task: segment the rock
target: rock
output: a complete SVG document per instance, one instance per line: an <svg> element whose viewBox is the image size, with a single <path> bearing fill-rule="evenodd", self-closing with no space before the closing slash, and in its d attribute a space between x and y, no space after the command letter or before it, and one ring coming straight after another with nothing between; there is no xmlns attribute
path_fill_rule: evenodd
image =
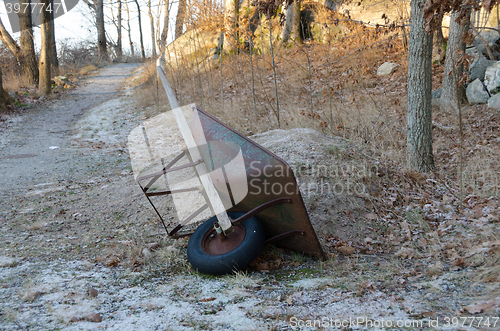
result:
<svg viewBox="0 0 500 331"><path fill-rule="evenodd" d="M344 36L348 32L347 27L341 24L337 25L327 25L322 23L312 22L311 21L309 31L312 38L315 41L323 44L337 39Z"/></svg>
<svg viewBox="0 0 500 331"><path fill-rule="evenodd" d="M488 52L486 48L485 44L486 43L490 49L495 59L497 59L500 55L500 37L498 32L493 30L484 31L480 32L480 36L483 40L479 39L479 36L474 39L473 44L479 52L488 57ZM494 60L493 58L489 60Z"/></svg>
<svg viewBox="0 0 500 331"><path fill-rule="evenodd" d="M437 90L432 92L432 98L435 99L439 99L441 96L442 92L442 88L441 88Z"/></svg>
<svg viewBox="0 0 500 331"><path fill-rule="evenodd" d="M488 107L496 110L500 110L500 93L492 96L488 101Z"/></svg>
<svg viewBox="0 0 500 331"><path fill-rule="evenodd" d="M495 61L489 60L485 57L481 55L470 65L469 72L469 77L470 81L474 81L476 79L483 81L485 76L486 69L491 66L495 63Z"/></svg>
<svg viewBox="0 0 500 331"><path fill-rule="evenodd" d="M470 104L482 104L488 102L489 96L489 95L484 86L482 82L478 79L476 79L471 83L467 86L466 93L467 99Z"/></svg>
<svg viewBox="0 0 500 331"><path fill-rule="evenodd" d="M98 291L92 287L90 286L89 285L88 291L88 295L93 298L97 297L98 295Z"/></svg>
<svg viewBox="0 0 500 331"><path fill-rule="evenodd" d="M377 71L377 75L380 76L385 76L394 73L399 65L395 63L387 62L386 62L380 66Z"/></svg>
<svg viewBox="0 0 500 331"><path fill-rule="evenodd" d="M102 321L102 318L100 314L98 313L92 313L90 314L85 316L83 319L90 322L99 323Z"/></svg>
<svg viewBox="0 0 500 331"><path fill-rule="evenodd" d="M500 92L500 62L495 62L494 64L490 66L486 69L484 79L484 83L486 87L491 95Z"/></svg>
<svg viewBox="0 0 500 331"><path fill-rule="evenodd" d="M0 256L0 267L13 267L17 265L17 261L14 259L10 257L4 256Z"/></svg>
<svg viewBox="0 0 500 331"><path fill-rule="evenodd" d="M480 55L484 56L483 54L478 51L476 47L470 47L466 49L466 54L472 57L474 59L472 60L477 60L480 56Z"/></svg>
<svg viewBox="0 0 500 331"><path fill-rule="evenodd" d="M68 78L63 76L55 76L53 80L54 80L54 81L57 86L62 85L63 85L67 84L68 80Z"/></svg>
<svg viewBox="0 0 500 331"><path fill-rule="evenodd" d="M156 243L149 243L144 246L149 250L152 251L156 250L160 246L159 244L155 242Z"/></svg>
<svg viewBox="0 0 500 331"><path fill-rule="evenodd" d="M12 102L16 101L20 100L19 99L18 95L14 92L8 92L9 97L11 98Z"/></svg>
<svg viewBox="0 0 500 331"><path fill-rule="evenodd" d="M150 250L148 248L145 248L142 250L142 254L145 259L148 260L152 258L152 254Z"/></svg>

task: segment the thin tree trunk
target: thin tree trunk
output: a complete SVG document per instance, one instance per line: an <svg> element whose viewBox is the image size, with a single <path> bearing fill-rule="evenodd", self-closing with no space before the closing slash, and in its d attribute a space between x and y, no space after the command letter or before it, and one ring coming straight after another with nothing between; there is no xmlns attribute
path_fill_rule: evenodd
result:
<svg viewBox="0 0 500 331"><path fill-rule="evenodd" d="M122 37L122 2L121 0L117 0L118 4L117 23L117 35L118 33L117 41L116 54L119 62L121 59L123 54Z"/></svg>
<svg viewBox="0 0 500 331"><path fill-rule="evenodd" d="M458 85L464 70L463 64L457 65L459 59L465 51L466 45L462 38L464 33L469 29L469 21L462 25L455 20L458 18L458 12L452 12L450 20L450 25L446 56L443 77L442 92L440 100L440 106L441 110L458 112L459 103L465 100L465 88L463 84Z"/></svg>
<svg viewBox="0 0 500 331"><path fill-rule="evenodd" d="M143 61L146 59L144 45L142 27L141 16L141 12L138 0L134 0L136 4L138 12L138 21L139 27L140 39L141 53Z"/></svg>
<svg viewBox="0 0 500 331"><path fill-rule="evenodd" d="M0 111L5 112L7 111L6 99L5 98L2 80L2 72L0 67Z"/></svg>
<svg viewBox="0 0 500 331"><path fill-rule="evenodd" d="M444 55L446 47L446 43L442 30L442 25L443 17L440 17L440 21L436 24L439 26L434 32L433 41L434 48L441 56L440 55L441 61L444 57Z"/></svg>
<svg viewBox="0 0 500 331"><path fill-rule="evenodd" d="M253 101L254 109L255 114L257 114L256 98L255 93L254 75L253 58L252 50L253 46L253 40L252 36L253 34L251 30L250 13L250 0L247 0L248 12L248 30L249 34L248 38L249 48L250 64L251 70L252 90Z"/></svg>
<svg viewBox="0 0 500 331"><path fill-rule="evenodd" d="M135 54L134 53L134 48L132 39L131 34L130 17L130 13L127 0L125 0L125 5L127 14L127 18L128 34L129 41L131 52L132 58Z"/></svg>
<svg viewBox="0 0 500 331"><path fill-rule="evenodd" d="M169 0L163 0L164 4L164 12L163 27L160 38L160 53L162 56L164 52L167 44L168 31L169 25Z"/></svg>
<svg viewBox="0 0 500 331"><path fill-rule="evenodd" d="M276 72L275 67L274 52L273 48L272 31L271 18L268 18L269 30L269 35L270 45L272 64L275 90L276 108L276 115L278 123L278 127L280 127L280 115L279 102L277 84Z"/></svg>
<svg viewBox="0 0 500 331"><path fill-rule="evenodd" d="M428 172L434 169L434 164L432 148L432 119L431 96L431 85L432 77L431 73L432 43L432 34L427 33L424 26L425 22L423 15L423 7L426 0L411 0L411 16L409 46L408 69L408 82L407 147L407 155L408 165L410 169L422 172Z"/></svg>
<svg viewBox="0 0 500 331"><path fill-rule="evenodd" d="M51 38L52 34L51 13L46 10L42 10L40 15L41 19L41 47L39 63L39 68L40 72L39 79L39 95L44 96L50 95L52 91L51 86ZM44 4L43 8L47 8L51 2L50 0L43 0L42 4Z"/></svg>
<svg viewBox="0 0 500 331"><path fill-rule="evenodd" d="M107 50L106 37L104 21L104 15L103 0L95 0L96 8L96 25L98 33L98 50L99 56L101 60L107 60Z"/></svg>
<svg viewBox="0 0 500 331"><path fill-rule="evenodd" d="M50 23L52 27L51 30L52 31L51 36L51 49L50 53L51 61L51 70L56 74L60 73L59 72L59 64L58 60L57 47L55 37L54 15L54 14L54 10L49 14L51 14L51 18ZM51 7L54 8L54 0L51 0Z"/></svg>
<svg viewBox="0 0 500 331"><path fill-rule="evenodd" d="M157 55L156 54L156 44L155 37L154 18L151 9L151 0L148 0L147 6L148 4L148 13L150 20L151 35L152 41L152 58L155 59L156 59Z"/></svg>
<svg viewBox="0 0 500 331"><path fill-rule="evenodd" d="M226 31L224 41L224 49L227 51L238 47L239 38L238 33L239 9L239 0L225 0L224 6L225 6L224 10L225 22Z"/></svg>
<svg viewBox="0 0 500 331"><path fill-rule="evenodd" d="M299 43L301 42L301 36L300 32L301 28L300 23L300 2L297 0L291 4L287 7L286 12L286 20L285 25L282 32L281 41L282 45L286 43L291 37L292 39L296 38Z"/></svg>
<svg viewBox="0 0 500 331"><path fill-rule="evenodd" d="M20 44L20 56L18 60L22 68L23 74L29 85L30 84L38 84L39 78L37 59L36 57L34 45L32 24L31 17L31 9L30 0L22 0L20 11L18 15L21 29Z"/></svg>
<svg viewBox="0 0 500 331"><path fill-rule="evenodd" d="M185 16L186 8L186 0L179 0L178 7L177 16L176 14L175 33L175 39L179 38L183 33L183 29Z"/></svg>

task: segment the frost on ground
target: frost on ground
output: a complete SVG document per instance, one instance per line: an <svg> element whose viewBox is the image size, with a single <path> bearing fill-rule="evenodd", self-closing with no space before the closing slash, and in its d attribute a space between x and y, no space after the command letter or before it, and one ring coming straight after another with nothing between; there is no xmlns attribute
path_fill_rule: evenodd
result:
<svg viewBox="0 0 500 331"><path fill-rule="evenodd" d="M1 330L34 329L92 330L98 326L113 330L153 330L157 329L176 330L208 329L221 330L263 330L276 328L287 329L292 327L290 317L303 320L330 317L342 320L369 317L373 319L382 318L389 320L412 320L394 298L379 291L360 297L338 288L335 279L313 278L280 282L280 284L268 284L257 274L248 275L240 274L218 278L210 278L189 272L176 275L163 274L149 280L146 275L115 268L109 268L78 261L59 261L47 264L24 263L14 267L0 269L0 297L9 298L9 302L1 301L0 306L3 322L0 326ZM99 313L103 321L99 323L88 321L84 318L94 313ZM97 297L90 297L87 292L90 286L98 291Z"/></svg>

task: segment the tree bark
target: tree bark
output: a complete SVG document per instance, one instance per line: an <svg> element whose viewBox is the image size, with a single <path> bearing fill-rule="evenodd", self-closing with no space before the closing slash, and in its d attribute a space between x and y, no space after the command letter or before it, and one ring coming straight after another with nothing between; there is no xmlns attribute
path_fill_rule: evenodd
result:
<svg viewBox="0 0 500 331"><path fill-rule="evenodd" d="M138 19L140 38L140 42L142 59L143 61L146 59L144 45L142 28L141 13L140 7L138 1L139 0L134 0L136 4L138 12Z"/></svg>
<svg viewBox="0 0 500 331"><path fill-rule="evenodd" d="M19 19L21 31L20 42L20 55L18 59L22 69L23 75L27 81L28 84L38 84L39 79L37 59L36 57L33 37L33 33L31 15L31 9L30 0L22 0L20 6Z"/></svg>
<svg viewBox="0 0 500 331"><path fill-rule="evenodd" d="M232 49L238 48L239 38L238 30L239 14L239 0L225 0L224 7L224 14L226 31L224 41L224 48L227 52Z"/></svg>
<svg viewBox="0 0 500 331"><path fill-rule="evenodd" d="M164 53L167 43L168 32L169 24L169 1L167 0L163 0L164 2L164 12L163 27L160 38L160 55L163 56L163 51Z"/></svg>
<svg viewBox="0 0 500 331"><path fill-rule="evenodd" d="M118 4L117 23L117 32L118 36L117 41L116 53L118 60L120 62L123 54L122 37L122 0L117 0Z"/></svg>
<svg viewBox="0 0 500 331"><path fill-rule="evenodd" d="M150 20L151 35L152 43L152 58L155 59L156 59L157 56L156 51L155 30L154 23L154 18L151 9L151 0L148 0L147 4L148 6L148 13Z"/></svg>
<svg viewBox="0 0 500 331"><path fill-rule="evenodd" d="M411 17L409 43L408 70L408 88L407 141L407 158L409 169L416 170L422 172L428 172L434 169L434 164L432 146L432 121L431 90L432 74L431 70L432 60L432 34L427 33L424 26L425 22L423 15L423 7L426 0L411 0Z"/></svg>
<svg viewBox="0 0 500 331"><path fill-rule="evenodd" d="M5 93L3 89L2 74L1 67L0 69L0 111L5 112L7 111L7 104L4 93Z"/></svg>
<svg viewBox="0 0 500 331"><path fill-rule="evenodd" d="M466 45L462 38L465 31L468 31L470 20L467 20L463 26L455 20L458 18L458 12L453 12L451 15L448 41L444 69L442 89L442 93L440 99L440 108L444 111L454 111L458 114L458 107L465 99L465 88L463 84L458 85L464 71L464 67L463 64L457 65L459 59L465 51Z"/></svg>
<svg viewBox="0 0 500 331"><path fill-rule="evenodd" d="M44 96L50 95L52 91L51 86L51 38L52 34L51 13L48 11L44 10L40 13L41 21L41 47L39 63L39 69L40 73L39 78L39 95ZM51 0L43 0L44 8L48 8Z"/></svg>
<svg viewBox="0 0 500 331"><path fill-rule="evenodd" d="M179 0L178 5L178 9L176 17L175 30L175 39L179 38L183 33L184 22L186 10L186 0Z"/></svg>
<svg viewBox="0 0 500 331"><path fill-rule="evenodd" d="M24 15L24 10L29 13L31 8L25 8L30 4L27 2L22 2L19 16L20 24L22 30L20 39L21 45L19 46L6 29L0 18L0 38L5 46L13 53L21 67L23 74L23 76L28 84L38 84L38 67L34 49L33 36L31 25L31 16L27 15Z"/></svg>
<svg viewBox="0 0 500 331"><path fill-rule="evenodd" d="M128 34L129 41L131 52L132 58L135 54L134 53L134 47L131 35L130 17L130 13L127 0L125 0L125 5L127 14L127 18Z"/></svg>
<svg viewBox="0 0 500 331"><path fill-rule="evenodd" d="M297 38L297 42L301 42L301 36L300 29L301 31L300 16L300 1L296 0L286 8L286 18L285 25L282 32L281 39L281 45L285 44L291 37L292 39Z"/></svg>
<svg viewBox="0 0 500 331"><path fill-rule="evenodd" d="M99 56L101 60L107 60L107 46L105 30L104 19L104 15L103 0L95 0L96 10L96 25L98 33L98 50Z"/></svg>
<svg viewBox="0 0 500 331"><path fill-rule="evenodd" d="M51 34L51 49L50 53L51 61L51 71L57 74L59 73L59 65L57 51L57 47L55 37L54 15L54 10L51 11L51 19L50 23L52 27L51 28L52 33ZM51 7L54 9L54 4L54 0L51 0Z"/></svg>

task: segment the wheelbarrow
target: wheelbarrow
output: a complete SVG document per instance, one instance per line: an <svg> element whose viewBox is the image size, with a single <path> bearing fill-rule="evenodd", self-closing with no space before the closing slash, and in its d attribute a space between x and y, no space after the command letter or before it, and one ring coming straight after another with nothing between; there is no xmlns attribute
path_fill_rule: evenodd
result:
<svg viewBox="0 0 500 331"><path fill-rule="evenodd" d="M180 107L159 60L157 64L157 71L166 93L172 110L145 121L129 134L129 149L134 176L142 191L160 220L168 236L175 238L190 236L187 248L188 259L194 268L202 273L218 275L231 273L245 268L258 256L265 245L272 244L325 259L325 255L312 226L291 167L283 160L271 152L194 105Z"/></svg>

